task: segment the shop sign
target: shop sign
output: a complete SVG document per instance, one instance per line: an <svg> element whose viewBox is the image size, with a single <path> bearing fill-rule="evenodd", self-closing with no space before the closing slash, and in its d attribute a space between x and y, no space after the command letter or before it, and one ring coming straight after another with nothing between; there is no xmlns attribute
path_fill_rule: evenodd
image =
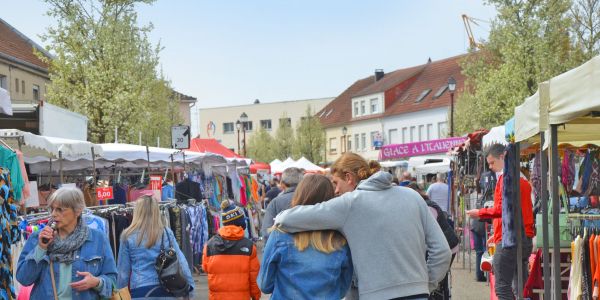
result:
<svg viewBox="0 0 600 300"><path fill-rule="evenodd" d="M374 133L373 138L373 144L372 146L376 149L380 149L383 145L383 138L382 134L378 131Z"/></svg>
<svg viewBox="0 0 600 300"><path fill-rule="evenodd" d="M216 125L213 121L209 121L207 125L206 131L207 129L207 134L208 138L214 137L214 136L216 132Z"/></svg>
<svg viewBox="0 0 600 300"><path fill-rule="evenodd" d="M96 187L97 200L106 200L113 199L113 187L98 187L97 189Z"/></svg>
<svg viewBox="0 0 600 300"><path fill-rule="evenodd" d="M465 142L466 137L457 137L455 138L451 138L410 143L402 144L387 145L381 147L379 156L380 160L403 158L418 156L436 153L446 153L448 150Z"/></svg>

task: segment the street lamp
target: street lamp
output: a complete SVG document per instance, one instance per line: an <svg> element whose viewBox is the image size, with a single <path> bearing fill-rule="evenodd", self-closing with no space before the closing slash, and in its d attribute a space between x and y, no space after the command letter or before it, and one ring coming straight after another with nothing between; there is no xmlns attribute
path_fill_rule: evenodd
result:
<svg viewBox="0 0 600 300"><path fill-rule="evenodd" d="M342 153L345 153L347 150L347 142L346 138L347 140L346 134L347 136L347 129L345 126L342 128L343 140L343 149Z"/></svg>
<svg viewBox="0 0 600 300"><path fill-rule="evenodd" d="M240 122L241 122L243 134L243 156L246 157L246 133L248 121L248 117L246 113L244 112L243 112L240 117L239 123ZM239 138L239 133L238 136Z"/></svg>
<svg viewBox="0 0 600 300"><path fill-rule="evenodd" d="M237 151L239 155L240 153L240 131L242 127L242 122L241 124L240 120L237 120L236 124L237 132L237 140L238 148L237 146L238 151Z"/></svg>
<svg viewBox="0 0 600 300"><path fill-rule="evenodd" d="M451 102L451 106L450 111L451 109L450 116L450 137L454 137L454 92L456 88L456 81L451 75L448 80L448 88L450 92Z"/></svg>

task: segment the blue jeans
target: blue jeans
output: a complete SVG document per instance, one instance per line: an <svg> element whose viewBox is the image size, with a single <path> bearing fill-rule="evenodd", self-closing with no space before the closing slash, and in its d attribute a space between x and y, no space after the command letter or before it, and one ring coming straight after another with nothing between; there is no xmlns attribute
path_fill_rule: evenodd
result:
<svg viewBox="0 0 600 300"><path fill-rule="evenodd" d="M474 241L474 249L476 253L476 260L475 264L476 274L476 278L477 280L482 279L485 277L484 273L480 268L482 256L485 251L486 247L486 244L485 235L481 235L475 232L476 231L471 231Z"/></svg>

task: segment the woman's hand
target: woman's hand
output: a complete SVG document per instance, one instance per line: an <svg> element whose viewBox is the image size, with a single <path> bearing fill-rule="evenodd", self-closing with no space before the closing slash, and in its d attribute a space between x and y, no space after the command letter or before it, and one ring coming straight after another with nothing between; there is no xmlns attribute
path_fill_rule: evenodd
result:
<svg viewBox="0 0 600 300"><path fill-rule="evenodd" d="M47 250L48 245L53 241L54 237L54 230L49 226L45 226L40 233L38 239L38 246L44 250ZM46 243L44 243L44 240L46 240Z"/></svg>
<svg viewBox="0 0 600 300"><path fill-rule="evenodd" d="M77 275L79 276L83 276L83 279L79 281L71 283L70 286L77 291L84 291L99 286L100 282L99 278L95 277L88 272L81 272L77 271Z"/></svg>

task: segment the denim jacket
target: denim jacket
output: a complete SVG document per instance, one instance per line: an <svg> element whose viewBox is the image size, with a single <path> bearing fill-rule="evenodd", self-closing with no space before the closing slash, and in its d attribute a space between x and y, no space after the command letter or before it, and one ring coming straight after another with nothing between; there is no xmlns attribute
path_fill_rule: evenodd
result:
<svg viewBox="0 0 600 300"><path fill-rule="evenodd" d="M261 267L257 281L260 288L264 293L272 293L271 299L343 299L350 285L353 273L353 269L350 252L348 245L337 251L327 254L319 251L310 246L303 251L299 251L294 244L293 235L274 230L271 233L264 250Z"/></svg>
<svg viewBox="0 0 600 300"><path fill-rule="evenodd" d="M131 290L145 286L154 286L160 284L155 266L156 259L159 254L161 246L161 238L151 248L146 248L144 240L139 247L137 241L138 233L137 231L131 234L126 240L121 239L118 258L118 269L119 273L117 283L119 289L129 286ZM179 247L172 231L166 227L166 234L163 234L165 250L169 248L168 236L177 254L180 265L188 283L193 290L194 286L194 281L186 259Z"/></svg>
<svg viewBox="0 0 600 300"><path fill-rule="evenodd" d="M101 290L90 289L82 292L72 291L72 300L80 300L110 298L112 294L114 284L117 276L115 263L109 241L105 234L92 228L88 228L89 232L86 240L82 246L75 254L75 260L72 264L72 277L71 282L79 281L83 278L77 276L77 271L90 273L101 280ZM54 299L51 277L49 270L49 255L44 255L43 259L38 262L35 258L35 250L38 245L38 241L39 231L30 236L26 243L18 261L16 277L19 282L25 286L34 285L31 295L31 299ZM57 285L59 277L59 263L54 263L53 268Z"/></svg>

